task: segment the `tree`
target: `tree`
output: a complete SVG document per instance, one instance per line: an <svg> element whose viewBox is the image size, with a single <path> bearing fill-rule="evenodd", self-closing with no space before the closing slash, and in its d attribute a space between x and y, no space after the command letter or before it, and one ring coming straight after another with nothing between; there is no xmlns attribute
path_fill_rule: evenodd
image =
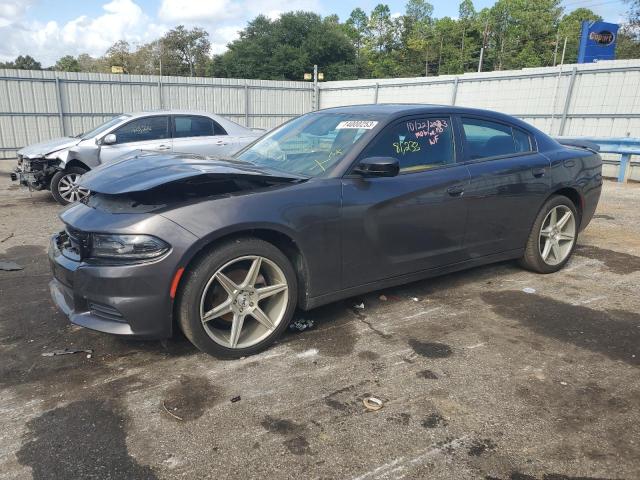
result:
<svg viewBox="0 0 640 480"><path fill-rule="evenodd" d="M261 15L250 21L246 28L240 32L240 38L229 44L228 49L224 54L214 57L208 74L223 77L301 80L305 72L310 72L315 64L319 65L327 80L356 78L356 50L342 27L331 18L327 20L314 13L298 11L286 13L273 20Z"/></svg>
<svg viewBox="0 0 640 480"><path fill-rule="evenodd" d="M129 73L131 61L130 44L124 40L119 40L108 49L104 56L105 63L107 64L108 71L110 72L112 66L122 66L125 73Z"/></svg>
<svg viewBox="0 0 640 480"><path fill-rule="evenodd" d="M492 33L490 37L487 59L498 70L552 65L553 61L553 53L555 45L555 38L562 12L560 0L537 0L533 2L526 0L498 0L489 11L489 23Z"/></svg>
<svg viewBox="0 0 640 480"><path fill-rule="evenodd" d="M628 24L624 35L630 36L634 36L638 37L639 33L637 29L640 28L640 0L624 0L630 4L629 11L627 12L628 16Z"/></svg>
<svg viewBox="0 0 640 480"><path fill-rule="evenodd" d="M110 65L108 69L103 58L97 59L93 57L86 53L78 55L77 60L80 72L92 72L96 73L110 71Z"/></svg>
<svg viewBox="0 0 640 480"><path fill-rule="evenodd" d="M0 63L0 68L16 69L27 70L42 70L41 64L29 55L24 56L20 55L12 62Z"/></svg>
<svg viewBox="0 0 640 480"><path fill-rule="evenodd" d="M70 55L67 55L60 58L56 63L53 69L57 71L74 72L81 72L80 65L77 59Z"/></svg>
<svg viewBox="0 0 640 480"><path fill-rule="evenodd" d="M181 72L187 73L191 76L204 74L208 60L211 47L207 32L201 28L195 27L189 30L182 25L177 26L162 37L162 48L170 59L175 60L169 64L175 64L177 59L177 66Z"/></svg>

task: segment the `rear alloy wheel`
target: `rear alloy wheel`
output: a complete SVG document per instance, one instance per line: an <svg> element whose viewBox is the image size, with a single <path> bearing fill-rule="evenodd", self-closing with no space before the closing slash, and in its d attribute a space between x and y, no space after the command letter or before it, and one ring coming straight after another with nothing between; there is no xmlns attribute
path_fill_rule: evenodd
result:
<svg viewBox="0 0 640 480"><path fill-rule="evenodd" d="M51 192L56 201L62 205L66 205L80 200L89 194L88 190L79 186L78 183L80 176L88 171L80 167L70 167L70 168L57 172L53 177L51 183Z"/></svg>
<svg viewBox="0 0 640 480"><path fill-rule="evenodd" d="M201 350L220 357L238 357L256 353L271 344L287 326L294 312L296 300L296 277L290 263L283 253L271 244L258 239L241 239L220 246L203 258L198 263L186 276L183 290L178 300L178 320L186 336Z"/></svg>
<svg viewBox="0 0 640 480"><path fill-rule="evenodd" d="M563 196L558 195L550 198L542 208L535 221L521 263L528 269L541 273L551 273L559 270L566 264L576 244L578 229L578 214L572 201Z"/></svg>

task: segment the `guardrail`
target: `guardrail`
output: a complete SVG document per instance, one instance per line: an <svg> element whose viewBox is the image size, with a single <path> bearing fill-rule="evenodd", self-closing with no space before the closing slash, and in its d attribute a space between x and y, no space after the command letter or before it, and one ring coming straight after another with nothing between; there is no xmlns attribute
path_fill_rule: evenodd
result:
<svg viewBox="0 0 640 480"><path fill-rule="evenodd" d="M631 155L640 155L640 139L624 137L622 138L572 137L564 137L558 137L559 140L580 141L588 142L596 145L600 148L599 153L620 154L620 160L618 174L618 182L626 183L629 177L630 172L631 160Z"/></svg>

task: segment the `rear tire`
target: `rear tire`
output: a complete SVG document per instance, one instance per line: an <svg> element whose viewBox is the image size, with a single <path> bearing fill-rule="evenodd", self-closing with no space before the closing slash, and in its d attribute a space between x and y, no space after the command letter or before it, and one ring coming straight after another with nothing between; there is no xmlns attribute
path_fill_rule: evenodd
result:
<svg viewBox="0 0 640 480"><path fill-rule="evenodd" d="M529 270L539 273L553 273L563 268L571 256L577 241L579 221L579 216L575 206L569 198L561 195L554 195L543 205L535 220L526 245L524 255L519 261L520 265Z"/></svg>
<svg viewBox="0 0 640 480"><path fill-rule="evenodd" d="M241 238L220 244L203 256L185 273L176 301L176 315L178 323L186 337L201 351L220 358L236 358L255 354L265 349L273 343L287 327L295 311L297 300L297 284L295 271L287 257L273 245L257 238Z"/></svg>
<svg viewBox="0 0 640 480"><path fill-rule="evenodd" d="M50 186L52 195L57 202L62 205L67 205L83 198L89 193L88 190L81 188L77 186L77 181L79 177L88 171L88 170L78 166L73 166L57 172L53 175Z"/></svg>

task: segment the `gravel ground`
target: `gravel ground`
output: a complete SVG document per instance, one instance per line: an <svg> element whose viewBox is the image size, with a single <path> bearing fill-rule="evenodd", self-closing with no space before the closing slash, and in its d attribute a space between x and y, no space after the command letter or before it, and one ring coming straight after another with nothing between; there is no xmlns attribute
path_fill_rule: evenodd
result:
<svg viewBox="0 0 640 480"><path fill-rule="evenodd" d="M561 273L544 276L525 272L511 262L488 266L374 293L302 314L316 323L313 330L288 334L274 347L259 355L235 361L221 361L199 353L182 337L163 342L141 342L122 339L74 327L52 305L48 292L49 273L46 254L49 235L60 229L59 208L47 192L30 192L12 186L6 175L14 162L0 161L0 260L12 260L25 268L17 272L0 272L0 479L45 478L216 478L503 479L640 479L640 208L640 185L606 183L597 215L582 236L573 259ZM93 349L94 353L47 357L40 354L62 348ZM370 394L384 400L384 409L367 413L361 400ZM364 310L352 308L363 301Z"/></svg>

